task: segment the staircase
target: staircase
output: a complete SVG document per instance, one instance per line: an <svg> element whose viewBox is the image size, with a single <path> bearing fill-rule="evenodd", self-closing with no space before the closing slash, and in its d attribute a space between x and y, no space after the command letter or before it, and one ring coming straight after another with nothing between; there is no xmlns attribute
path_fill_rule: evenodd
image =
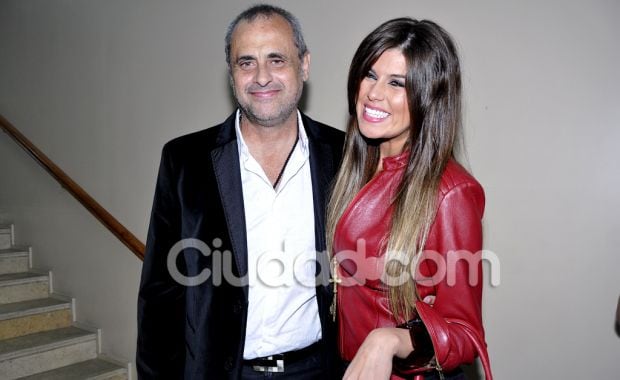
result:
<svg viewBox="0 0 620 380"><path fill-rule="evenodd" d="M73 300L49 292L51 273L38 273L32 270L30 248L14 246L13 229L12 225L0 225L0 379L57 380L83 379L100 380L115 380L128 379L127 367L102 357L100 353L100 335L98 331L79 326L74 320Z"/></svg>

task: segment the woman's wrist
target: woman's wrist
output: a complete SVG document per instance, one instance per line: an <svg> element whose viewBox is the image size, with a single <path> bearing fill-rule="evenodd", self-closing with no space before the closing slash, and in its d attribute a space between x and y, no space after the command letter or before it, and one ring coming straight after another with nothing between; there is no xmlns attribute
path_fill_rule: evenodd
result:
<svg viewBox="0 0 620 380"><path fill-rule="evenodd" d="M414 350L411 338L408 330L404 329L396 328L392 328L399 339L398 352L394 355L399 358L407 358Z"/></svg>
<svg viewBox="0 0 620 380"><path fill-rule="evenodd" d="M408 330L394 327L385 327L374 330L371 334L374 334L379 342L389 348L392 356L400 358L405 358L409 356L413 350L411 339Z"/></svg>

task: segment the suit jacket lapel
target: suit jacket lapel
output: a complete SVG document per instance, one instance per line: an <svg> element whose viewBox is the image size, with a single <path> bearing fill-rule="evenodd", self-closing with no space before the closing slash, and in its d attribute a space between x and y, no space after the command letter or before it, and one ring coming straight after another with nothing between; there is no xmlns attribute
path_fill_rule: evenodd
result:
<svg viewBox="0 0 620 380"><path fill-rule="evenodd" d="M334 165L332 147L327 143L322 141L318 136L318 126L302 114L303 122L307 132L309 140L310 158L310 166L313 190L313 197L315 221L315 238L317 254L317 260L319 264L317 268L317 274L320 275L317 279L318 283L325 285L328 284L330 276L329 271L329 262L326 250L325 229L325 214L327 198L327 193L331 184L332 174L335 170Z"/></svg>
<svg viewBox="0 0 620 380"><path fill-rule="evenodd" d="M247 240L242 187L241 180L238 149L235 131L235 113L224 122L217 139L217 146L211 153L215 175L224 212L233 250L233 254L240 276L246 276L248 271L247 256ZM242 286L246 295L248 290L247 286Z"/></svg>

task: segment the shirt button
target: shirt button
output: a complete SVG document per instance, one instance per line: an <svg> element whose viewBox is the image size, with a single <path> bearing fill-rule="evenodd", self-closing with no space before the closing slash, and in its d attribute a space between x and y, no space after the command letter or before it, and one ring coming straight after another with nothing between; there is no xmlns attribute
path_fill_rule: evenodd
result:
<svg viewBox="0 0 620 380"><path fill-rule="evenodd" d="M242 311L243 307L240 301L237 301L233 306L233 312L234 314L238 314Z"/></svg>
<svg viewBox="0 0 620 380"><path fill-rule="evenodd" d="M232 357L228 357L225 361L224 365L224 369L227 371L230 371L233 367L233 362Z"/></svg>

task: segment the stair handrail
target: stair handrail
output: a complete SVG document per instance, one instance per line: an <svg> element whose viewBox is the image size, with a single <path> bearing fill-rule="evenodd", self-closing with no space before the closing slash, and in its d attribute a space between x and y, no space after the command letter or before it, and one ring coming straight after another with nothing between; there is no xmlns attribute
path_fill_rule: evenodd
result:
<svg viewBox="0 0 620 380"><path fill-rule="evenodd" d="M102 206L79 185L39 149L0 113L0 127L54 178L79 202L115 236L141 260L144 258L145 245Z"/></svg>

